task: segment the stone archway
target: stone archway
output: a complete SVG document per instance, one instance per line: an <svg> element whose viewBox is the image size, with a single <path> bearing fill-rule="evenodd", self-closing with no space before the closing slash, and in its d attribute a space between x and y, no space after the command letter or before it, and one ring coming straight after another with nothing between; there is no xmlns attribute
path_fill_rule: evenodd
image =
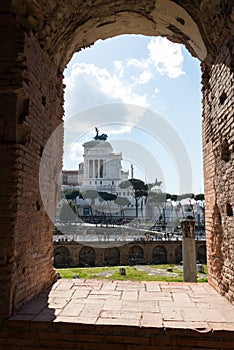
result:
<svg viewBox="0 0 234 350"><path fill-rule="evenodd" d="M70 252L68 248L63 246L61 247L56 247L54 250L54 265L56 268L63 267L61 268L69 267L70 263Z"/></svg>
<svg viewBox="0 0 234 350"><path fill-rule="evenodd" d="M40 161L46 143L51 134L62 122L63 108L63 90L62 73L72 54L90 45L97 40L124 34L162 35L176 42L184 43L188 50L202 62L203 105L203 146L206 210L207 256L209 271L209 283L231 300L234 300L231 285L234 273L233 256L234 241L232 212L234 204L233 183L233 174L230 170L234 166L233 149L233 108L233 75L234 71L233 48L233 2L198 1L195 3L181 0L179 6L177 1L161 0L126 1L122 0L103 2L71 2L69 7L67 1L26 0L16 1L10 0L0 4L1 51L2 59L0 65L3 78L0 88L0 105L1 109L0 124L0 159L2 196L0 197L1 245L1 279L8 290L0 289L0 308L2 317L7 317L17 308L54 281L56 277L52 264L53 258L52 236L53 225L44 209L45 203L42 203L38 184ZM57 179L62 167L62 126L48 164L48 176L44 184L52 216L58 192ZM23 298L18 286L25 290Z"/></svg>
<svg viewBox="0 0 234 350"><path fill-rule="evenodd" d="M79 266L84 267L90 267L95 266L95 262L96 258L95 250L91 247L87 247L86 246L82 247L79 253Z"/></svg>
<svg viewBox="0 0 234 350"><path fill-rule="evenodd" d="M119 248L115 247L111 247L113 248L106 248L104 254L105 264L108 265L112 266L119 265L120 263L120 252Z"/></svg>
<svg viewBox="0 0 234 350"><path fill-rule="evenodd" d="M134 245L129 250L128 257L128 261L130 265L142 264L144 261L144 252L142 248L140 246Z"/></svg>
<svg viewBox="0 0 234 350"><path fill-rule="evenodd" d="M153 250L152 260L153 264L163 264L167 263L167 252L165 247L161 246L155 246Z"/></svg>

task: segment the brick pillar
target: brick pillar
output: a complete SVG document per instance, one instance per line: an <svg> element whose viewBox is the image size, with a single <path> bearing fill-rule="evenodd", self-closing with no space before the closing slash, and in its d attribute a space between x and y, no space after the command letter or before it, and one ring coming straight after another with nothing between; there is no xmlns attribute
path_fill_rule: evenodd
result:
<svg viewBox="0 0 234 350"><path fill-rule="evenodd" d="M41 158L47 140L57 126L61 123L63 95L62 86L62 76L46 54L40 47L32 34L23 32L17 24L15 17L9 13L0 11L0 44L1 48L0 67L1 74L0 87L0 192L0 247L0 319L11 315L13 311L55 280L55 274L52 264L53 253L52 240L52 233L53 225L46 212L40 195L39 184L39 171ZM63 139L61 135L57 143L57 151L52 162L55 179L61 168L62 148ZM55 189L51 180L50 191L50 196L55 204Z"/></svg>

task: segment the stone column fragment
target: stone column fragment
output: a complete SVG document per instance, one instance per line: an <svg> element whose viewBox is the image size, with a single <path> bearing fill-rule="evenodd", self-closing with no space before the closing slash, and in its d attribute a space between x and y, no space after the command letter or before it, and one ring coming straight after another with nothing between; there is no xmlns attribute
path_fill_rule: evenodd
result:
<svg viewBox="0 0 234 350"><path fill-rule="evenodd" d="M183 256L183 281L186 282L197 282L196 260L196 250L195 245L194 228L195 224L194 220L185 220L181 221L181 228L183 236L183 242L182 246Z"/></svg>

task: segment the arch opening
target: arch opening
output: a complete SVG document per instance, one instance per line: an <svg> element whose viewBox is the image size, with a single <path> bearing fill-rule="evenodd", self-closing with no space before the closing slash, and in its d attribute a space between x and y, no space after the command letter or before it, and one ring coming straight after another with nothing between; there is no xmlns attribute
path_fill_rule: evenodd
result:
<svg viewBox="0 0 234 350"><path fill-rule="evenodd" d="M26 6L21 6L21 2L3 3L1 15L6 16L8 23L7 29L2 21L3 40L2 52L9 52L8 31L9 27L16 35L12 35L10 40L12 51L7 62L3 59L3 70L7 78L1 91L3 115L0 119L0 133L2 145L1 169L3 169L4 189L9 183L9 192L1 198L3 221L6 243L3 259L9 293L1 292L3 303L1 304L4 315L9 315L13 310L54 280L55 275L52 269L52 225L41 205L35 205L35 198L39 204L38 172L40 159L47 139L61 121L63 97L62 88L62 71L74 52L78 51L94 42L99 38L104 38L123 33L138 32L145 35L164 35L173 41L185 43L190 52L201 59L203 74L203 113L204 157L207 201L206 219L209 236L208 253L208 262L210 266L210 283L220 290L230 299L234 299L231 287L230 273L225 276L225 290L219 270L234 271L233 263L228 254L223 253L224 247L233 243L233 236L230 232L231 216L222 213L221 225L217 227L215 220L212 214L215 206L225 209L227 200L233 203L232 195L227 196L227 190L223 193L224 187L230 191L233 181L229 170L233 165L233 155L229 129L225 126L232 125L233 112L228 110L233 97L232 84L227 84L226 97L219 100L223 93L220 81L232 82L233 76L233 37L229 30L233 25L232 4L227 5L225 9L213 6L209 1L191 7L187 1L181 1L181 7L172 1L149 1L141 3L119 1L117 8L110 2L101 9L94 6L87 11L87 2L83 3L84 15L77 16L77 8L68 8L64 1L58 7L42 2L36 8L36 2L30 3L25 0ZM38 283L25 281L20 271L25 271L25 251L29 252L27 261L28 276L34 276L38 268L34 261L40 261L41 279ZM219 136L230 144L230 153L220 160ZM26 244L22 247L18 236L24 228L32 228L24 234ZM59 188L53 189L48 180L47 189L52 195L51 208L53 209L55 200L53 194ZM20 283L25 286L26 294L24 301L17 287ZM61 160L61 138L54 158ZM57 174L57 166L54 160L49 180ZM39 8L47 19L47 23L41 20ZM220 270L215 267L220 256L222 262ZM63 10L72 16L60 16ZM221 136L219 126L225 120ZM9 263L9 255L14 260L17 264ZM27 191L30 183L33 191ZM7 168L5 162L6 157L9 161ZM35 231L34 240L30 235ZM29 15L32 10L33 16Z"/></svg>
<svg viewBox="0 0 234 350"><path fill-rule="evenodd" d="M153 253L153 257L152 257L154 265L155 264L166 264L167 262L167 252L165 247L160 246L156 246L155 248L154 246Z"/></svg>
<svg viewBox="0 0 234 350"><path fill-rule="evenodd" d="M54 250L54 264L55 268L65 268L70 266L70 252L68 248L61 246L60 247L56 247Z"/></svg>
<svg viewBox="0 0 234 350"><path fill-rule="evenodd" d="M128 254L128 261L129 265L135 265L144 263L144 253L143 249L139 246L135 245L131 247Z"/></svg>
<svg viewBox="0 0 234 350"><path fill-rule="evenodd" d="M95 250L91 247L86 246L82 247L79 253L79 266L82 267L91 267L95 266L96 255Z"/></svg>

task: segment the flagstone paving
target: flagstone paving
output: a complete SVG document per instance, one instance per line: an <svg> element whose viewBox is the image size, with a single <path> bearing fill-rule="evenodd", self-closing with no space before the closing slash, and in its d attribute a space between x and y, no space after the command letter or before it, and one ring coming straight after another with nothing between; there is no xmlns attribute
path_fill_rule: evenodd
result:
<svg viewBox="0 0 234 350"><path fill-rule="evenodd" d="M210 331L211 329L218 330L234 330L234 306L218 293L207 283L200 284L194 283L119 281L113 281L74 279L60 279L50 289L43 292L22 307L11 319L17 320L80 323L104 325L119 325L148 327L185 328L196 329L202 332Z"/></svg>

